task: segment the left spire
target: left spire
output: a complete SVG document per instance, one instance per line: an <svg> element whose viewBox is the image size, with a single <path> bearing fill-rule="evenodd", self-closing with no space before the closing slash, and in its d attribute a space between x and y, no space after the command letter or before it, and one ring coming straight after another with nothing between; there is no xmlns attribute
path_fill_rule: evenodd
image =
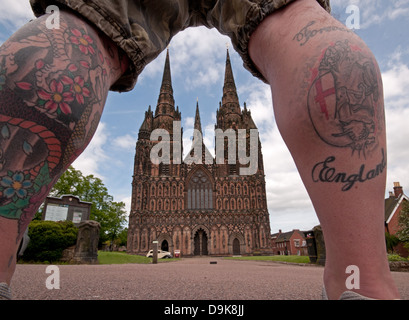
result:
<svg viewBox="0 0 409 320"><path fill-rule="evenodd" d="M165 64L163 73L162 82L159 95L158 102L155 114L157 115L159 113L163 113L163 108L157 108L161 105L168 105L172 107L171 110L166 110L169 112L174 111L174 103L172 83L171 76L170 64L169 51L169 47L167 50Z"/></svg>

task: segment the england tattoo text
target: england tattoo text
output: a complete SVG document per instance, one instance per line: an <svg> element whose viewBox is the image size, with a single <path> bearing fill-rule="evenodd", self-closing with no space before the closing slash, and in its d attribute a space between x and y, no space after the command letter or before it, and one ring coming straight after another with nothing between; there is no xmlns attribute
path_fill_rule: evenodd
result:
<svg viewBox="0 0 409 320"><path fill-rule="evenodd" d="M375 178L383 173L386 167L386 162L384 149L382 149L382 158L380 163L376 165L376 167L369 170L367 169L365 164L361 165L357 173L353 173L339 172L335 167L336 157L332 156L327 157L324 161L319 162L313 167L312 172L312 180L315 182L334 183L338 183L343 184L342 191L347 191L351 189L356 183L363 183L367 181Z"/></svg>

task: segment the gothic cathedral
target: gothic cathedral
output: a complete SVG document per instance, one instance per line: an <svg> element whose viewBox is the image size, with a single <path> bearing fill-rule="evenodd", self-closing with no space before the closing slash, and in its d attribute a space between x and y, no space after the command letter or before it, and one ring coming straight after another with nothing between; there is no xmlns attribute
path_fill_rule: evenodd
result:
<svg viewBox="0 0 409 320"><path fill-rule="evenodd" d="M220 255L247 255L271 253L270 244L270 226L267 205L262 153L257 128L252 119L250 109L240 107L229 55L227 50L223 96L218 108L215 129L218 133L214 138L222 143L215 143L215 155L214 158L203 142L198 102L196 110L192 148L182 161L182 134L183 130L180 125L181 114L175 104L171 79L169 50L166 57L162 82L155 112L149 107L139 131L136 149L132 187L132 198L128 232L128 253L145 255L152 247L152 242L156 240L160 248L173 254L175 250L180 250L181 256ZM246 151L240 154L240 147ZM254 139L250 132L257 134Z"/></svg>

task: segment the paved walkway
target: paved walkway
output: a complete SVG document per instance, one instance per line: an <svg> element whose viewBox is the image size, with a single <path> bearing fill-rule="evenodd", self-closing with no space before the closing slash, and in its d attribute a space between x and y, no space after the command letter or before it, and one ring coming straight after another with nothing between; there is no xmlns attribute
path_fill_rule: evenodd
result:
<svg viewBox="0 0 409 320"><path fill-rule="evenodd" d="M47 265L17 265L16 272L12 282L13 295L15 300L102 300L110 299L121 300L276 300L312 300L321 299L323 268L318 266L309 266L293 265L271 262L226 260L221 258L184 258L179 261L155 264L93 265L64 265L58 266L60 277L60 289L47 289L47 278L55 276L56 272L46 273ZM394 272L393 275L403 298L409 300L409 273ZM48 281L49 286L56 283Z"/></svg>

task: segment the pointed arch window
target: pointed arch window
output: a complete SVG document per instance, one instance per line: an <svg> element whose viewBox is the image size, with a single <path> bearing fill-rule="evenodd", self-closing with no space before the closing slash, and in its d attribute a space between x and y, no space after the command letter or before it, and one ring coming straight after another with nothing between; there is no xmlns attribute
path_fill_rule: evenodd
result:
<svg viewBox="0 0 409 320"><path fill-rule="evenodd" d="M201 170L197 170L191 178L188 183L187 190L187 205L188 209L213 209L213 195L212 184L207 175Z"/></svg>

